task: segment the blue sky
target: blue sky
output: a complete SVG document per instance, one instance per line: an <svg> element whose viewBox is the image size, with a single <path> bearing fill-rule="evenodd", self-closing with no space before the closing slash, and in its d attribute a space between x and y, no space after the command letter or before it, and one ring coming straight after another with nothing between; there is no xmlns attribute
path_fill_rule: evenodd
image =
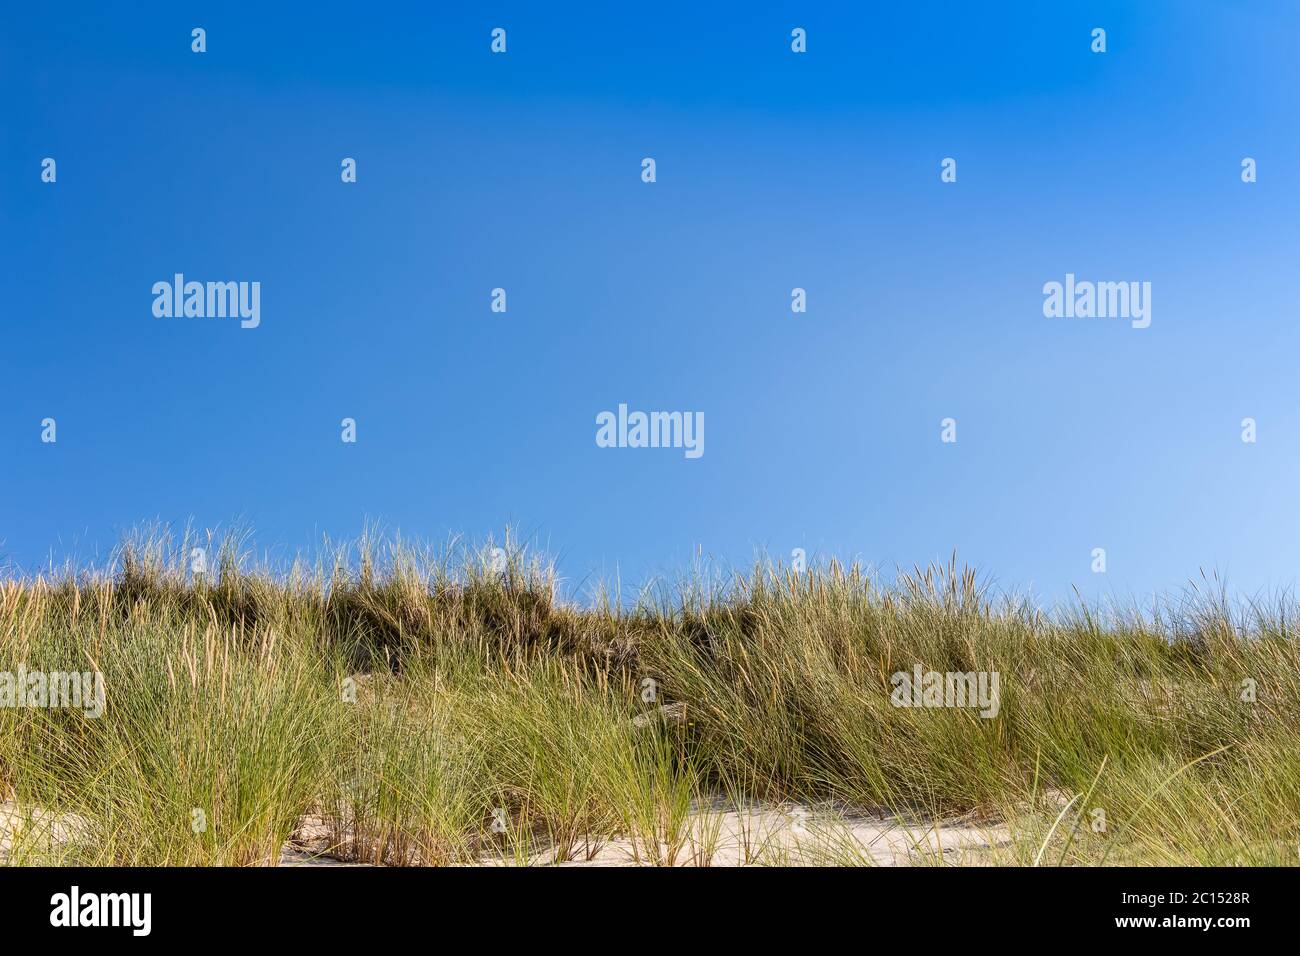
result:
<svg viewBox="0 0 1300 956"><path fill-rule="evenodd" d="M557 556L570 583L619 573L626 584L682 568L696 551L740 565L760 550L854 557L886 569L958 555L999 581L1049 598L1174 589L1206 567L1246 593L1292 585L1300 554L1294 474L1300 457L1295 378L1300 10L1292 3L1210 3L677 5L317 5L296 14L253 3L108 5L69 17L32 4L13 11L0 45L0 214L6 331L0 381L0 555L20 568L105 554L122 532L144 521L253 526L259 546L280 553L359 533L366 521L437 542L454 530L480 539L510 523ZM193 280L261 282L261 324L153 316L151 286L180 272ZM704 412L706 452L596 447L595 415L618 407ZM1065 277L1152 283L1152 323L1044 317L1042 285ZM341 158L357 159L358 182L340 182ZM791 313L791 288L807 289L808 312ZM507 53L490 53L492 28L507 29ZM191 28L207 29L207 53L191 53ZM940 182L942 158L958 160L958 182ZM806 28L808 53L790 51L792 28ZM943 418L957 419L957 443L939 441ZM1241 182L1240 162L1256 158L1259 182ZM1092 28L1107 29L1107 52L1090 52ZM1257 419L1258 442L1241 442L1242 418ZM1107 549L1107 574L1091 573L1093 548ZM340 441L342 418L356 418L357 443ZM57 182L41 182L42 158L57 159ZM488 308L495 287L507 289L506 314ZM656 158L657 182L641 182L642 158ZM43 418L57 420L57 443L41 442Z"/></svg>

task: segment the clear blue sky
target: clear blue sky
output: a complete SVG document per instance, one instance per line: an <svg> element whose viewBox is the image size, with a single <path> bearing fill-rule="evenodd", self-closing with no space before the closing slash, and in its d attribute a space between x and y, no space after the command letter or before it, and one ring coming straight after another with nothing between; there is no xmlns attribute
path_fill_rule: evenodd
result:
<svg viewBox="0 0 1300 956"><path fill-rule="evenodd" d="M558 555L570 583L620 571L626 583L685 566L696 547L724 562L746 563L757 549L853 557L890 569L950 554L1046 597L1175 588L1206 566L1244 592L1290 585L1298 567L1297 265L1300 182L1300 11L1288 2L1034 3L1003 4L474 4L313 4L293 14L266 3L150 3L12 7L0 39L0 213L5 346L0 356L0 555L26 570L53 558L102 556L123 531L145 520L252 525L263 549L291 550L358 533L367 519L436 542L453 529L478 538L512 523ZM674 450L597 448L595 415L622 402L634 409L703 411L707 451L695 461ZM192 279L260 281L262 325L153 316L151 286L180 272ZM1044 317L1042 285L1065 277L1152 282L1152 324ZM1092 548L1107 548L1108 574L1090 573ZM358 183L340 182L341 158L357 158ZM807 29L808 53L790 52L791 28ZM958 182L940 183L942 158L958 159ZM507 29L507 54L489 52L492 28ZM507 289L508 313L489 311L492 288ZM343 417L357 419L357 444L339 441ZM957 419L958 442L940 443L942 418ZM808 313L790 312L794 286L807 289ZM1107 29L1107 53L1090 52L1092 28ZM57 159L57 183L41 183L42 158ZM1240 181L1245 156L1258 160L1258 183ZM1258 443L1240 441L1245 416L1258 420ZM44 417L57 419L57 444L40 442ZM189 50L195 26L207 29L207 53ZM657 183L640 181L645 156L657 159Z"/></svg>

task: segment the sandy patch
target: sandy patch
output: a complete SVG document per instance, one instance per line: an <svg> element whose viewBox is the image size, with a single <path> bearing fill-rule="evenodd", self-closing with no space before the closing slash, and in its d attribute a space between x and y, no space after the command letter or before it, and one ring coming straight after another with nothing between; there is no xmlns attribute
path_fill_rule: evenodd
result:
<svg viewBox="0 0 1300 956"><path fill-rule="evenodd" d="M75 814L60 814L38 808L20 808L13 800L2 800L0 804L0 862L5 862L14 854L28 854L56 855L60 847L83 837L88 831L88 821Z"/></svg>
<svg viewBox="0 0 1300 956"><path fill-rule="evenodd" d="M1005 826L983 826L955 821L908 825L879 816L848 816L830 809L794 804L783 806L758 806L742 810L696 806L681 829L682 835L675 847L661 841L657 847L619 834L590 845L579 844L566 860L556 863L554 847L527 855L528 864L572 866L599 865L656 865L709 866L788 865L798 866L839 865L896 866L919 865L976 865L986 862L989 849L1011 842ZM480 858L485 866L524 862L515 855Z"/></svg>
<svg viewBox="0 0 1300 956"><path fill-rule="evenodd" d="M953 821L910 824L882 817L845 815L832 809L793 804L782 806L757 806L741 810L716 806L696 806L676 828L676 839L655 844L623 834L586 838L564 853L538 833L527 848L481 854L480 865L632 866L652 864L682 866L811 865L980 865L989 862L989 850L1011 842L1005 826ZM78 815L19 808L12 800L0 802L0 863L14 856L34 862L57 861L61 847L85 836L89 822ZM278 855L277 866L368 866L338 859L328 824L315 816L305 818Z"/></svg>

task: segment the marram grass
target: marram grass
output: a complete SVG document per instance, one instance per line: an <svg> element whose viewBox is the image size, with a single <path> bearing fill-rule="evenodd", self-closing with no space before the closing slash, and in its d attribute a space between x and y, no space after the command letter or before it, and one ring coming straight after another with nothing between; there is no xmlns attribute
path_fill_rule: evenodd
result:
<svg viewBox="0 0 1300 956"><path fill-rule="evenodd" d="M370 540L274 571L251 566L239 538L199 542L156 534L127 542L108 569L0 582L0 672L99 672L107 705L98 719L72 708L0 706L0 857L10 864L169 865L268 865L307 830L333 858L386 865L584 862L616 840L633 862L663 865L715 863L724 831L739 843L733 863L797 862L746 807L834 807L816 852L797 861L850 864L873 861L835 820L873 813L919 831L944 819L999 827L1007 837L981 849L974 862L1011 865L1180 864L1285 864L1300 861L1300 658L1290 602L1242 613L1218 596L1144 612L1043 611L1026 602L988 596L972 573L952 565L901 576L887 587L861 569L833 564L799 573L765 563L721 583L702 574L624 608L605 598L581 606L560 600L553 569L518 547L429 551ZM969 706L896 707L894 675L917 671L998 674L996 717ZM193 546L212 552L205 575L190 573ZM944 853L918 854L913 861L944 863Z"/></svg>

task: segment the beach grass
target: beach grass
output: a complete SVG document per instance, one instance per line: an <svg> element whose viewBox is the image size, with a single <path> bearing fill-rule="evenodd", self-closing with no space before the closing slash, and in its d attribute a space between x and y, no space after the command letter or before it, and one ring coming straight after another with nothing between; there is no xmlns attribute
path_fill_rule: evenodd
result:
<svg viewBox="0 0 1300 956"><path fill-rule="evenodd" d="M130 537L104 568L19 576L0 582L0 673L73 672L103 675L104 713L53 706L0 706L0 793L11 822L2 857L10 864L256 865L277 863L286 844L304 843L337 860L388 865L579 863L621 857L644 865L880 862L855 836L854 821L873 820L909 835L908 862L1022 865L1268 865L1300 861L1300 657L1290 601L1233 604L1211 580L1154 609L1046 608L987 588L955 562L882 579L862 568L829 562L799 571L763 560L741 575L698 572L625 602L601 593L581 603L563 596L553 566L517 542L429 549L373 536L277 567L254 561L247 535L199 536L156 529ZM996 714L971 706L897 706L896 674L997 674ZM952 822L1001 835L959 855L928 845L925 831ZM194 547L204 548L206 570L193 572Z"/></svg>

